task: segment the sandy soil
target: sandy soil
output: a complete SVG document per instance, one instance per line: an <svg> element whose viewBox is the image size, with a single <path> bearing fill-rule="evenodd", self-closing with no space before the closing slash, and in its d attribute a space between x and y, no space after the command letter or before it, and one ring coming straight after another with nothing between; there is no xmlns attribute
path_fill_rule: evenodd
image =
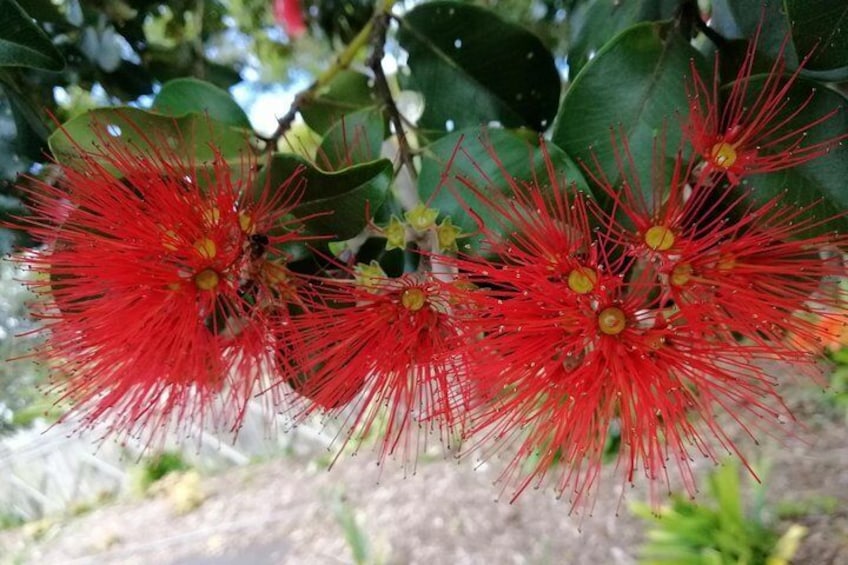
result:
<svg viewBox="0 0 848 565"><path fill-rule="evenodd" d="M497 474L495 466L481 466L438 459L421 461L414 476L390 466L380 470L369 453L343 459L327 472L327 454L291 456L239 468L213 476L190 475L168 480L147 498L125 497L80 516L53 520L0 533L0 563L253 564L333 564L354 562L353 545L345 540L344 518L353 519L364 537L366 563L407 564L634 564L644 525L630 515L625 502L618 516L620 488L611 480L601 490L592 516L569 516L567 503L544 491L527 491L515 504L496 500L499 490L491 485ZM848 565L848 427L840 415L821 416L821 403L804 396L796 403L806 427L797 429L797 438L745 447L746 452L770 462L767 496L772 503L795 506L803 516L790 519L810 528L794 563L816 565ZM634 500L646 498L639 488L626 494Z"/></svg>

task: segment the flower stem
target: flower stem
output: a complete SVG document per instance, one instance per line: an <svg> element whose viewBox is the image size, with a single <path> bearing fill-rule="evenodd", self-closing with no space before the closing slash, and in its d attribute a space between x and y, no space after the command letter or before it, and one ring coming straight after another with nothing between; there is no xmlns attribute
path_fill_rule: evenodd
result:
<svg viewBox="0 0 848 565"><path fill-rule="evenodd" d="M265 139L268 143L268 151L274 151L278 141L290 128L302 106L313 99L320 90L326 86L342 71L349 67L363 47L367 46L374 36L385 42L385 33L375 35L374 30L376 22L382 22L391 9L396 0L382 0L377 6L373 15L369 20L327 69L322 72L308 87L297 94L286 114L279 118L277 128L271 136ZM382 53L382 44L378 48Z"/></svg>

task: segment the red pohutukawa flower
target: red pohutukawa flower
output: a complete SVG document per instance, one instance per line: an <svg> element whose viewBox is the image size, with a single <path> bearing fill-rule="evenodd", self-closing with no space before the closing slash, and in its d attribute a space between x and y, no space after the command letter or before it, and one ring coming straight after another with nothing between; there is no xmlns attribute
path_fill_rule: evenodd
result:
<svg viewBox="0 0 848 565"><path fill-rule="evenodd" d="M744 176L787 169L820 157L846 138L848 134L812 143L805 142L810 130L832 118L841 109L835 108L830 112L807 121L800 117L816 96L815 88L803 93L803 83L799 81L799 75L809 55L788 75L782 47L769 71L754 87L753 82L757 80L754 70L759 33L759 28L751 41L736 77L726 94L720 90L719 61L716 55L711 85L706 84L693 64L687 127L685 133L695 150L703 160L703 174L725 175L731 183L738 184Z"/></svg>
<svg viewBox="0 0 848 565"><path fill-rule="evenodd" d="M396 279L388 278L375 264L358 269L356 280L325 281L321 293L328 306L294 321L304 341L303 356L313 361L294 388L308 400L303 413L328 412L341 417L345 428L341 433L347 441L353 438L363 439L372 434L380 435L380 457L398 453L406 463L416 456L432 431L438 431L443 442L448 443L457 435L465 415L467 391L463 388L466 368L459 346L468 336L454 310L462 306L452 303L448 291L452 283L443 283L428 273L408 274Z"/></svg>
<svg viewBox="0 0 848 565"><path fill-rule="evenodd" d="M288 304L300 301L297 279L286 268L286 255L277 251L280 244L303 240L297 232L287 231L285 219L303 190L297 174L280 186L253 187L255 166L247 154L236 174L216 149L211 163L196 163L136 128L133 134L145 142L138 147L106 133L102 123L92 125L102 132L92 149L79 147L72 165L61 166L63 177L58 186L35 180L28 190L32 213L18 222L47 246L25 261L39 275L31 285L42 300L37 311L48 337L39 354L60 372L59 390L88 424L106 418L117 433L150 432L167 425L172 414L177 425L186 427L210 415L219 425L238 426L245 406L264 370L293 371L294 359L278 354L287 338Z"/></svg>
<svg viewBox="0 0 848 565"><path fill-rule="evenodd" d="M477 339L466 346L474 371L467 374L475 390L485 391L475 408L469 432L495 444L496 451L517 443L518 448L502 476L516 493L554 473L556 487L578 505L596 484L613 427L620 435L619 468L629 482L638 471L650 478L669 482L669 467L675 467L687 487L695 489L689 465L696 453L718 460L718 449L738 453L733 437L720 422L735 422L747 433L764 432L786 412L775 390L776 382L762 368L765 361L782 360L809 367L812 359L799 342L816 338L814 329L795 314L825 311L844 317L844 302L833 298L817 302L821 280L845 273L841 262L820 260L816 250L846 242L832 236L803 236L813 223L799 220L807 210L778 212L776 203L757 211L742 208L742 198L714 183L689 185L695 169L678 156L668 184L660 169L649 182L639 183L627 145L622 144L619 161L623 187L612 187L600 172L590 175L612 201L611 212L605 212L593 201L559 180L548 158L548 179L520 183L507 176L509 194L492 193L462 178L501 230L480 227L487 239L482 256L462 256L454 262L457 270L479 286L473 298L476 308L462 312ZM787 339L768 328L777 323L802 336ZM771 250L776 254L770 269L765 260ZM719 264L729 270L720 277L714 272ZM706 279L708 265L716 276ZM510 234L506 242L497 233Z"/></svg>

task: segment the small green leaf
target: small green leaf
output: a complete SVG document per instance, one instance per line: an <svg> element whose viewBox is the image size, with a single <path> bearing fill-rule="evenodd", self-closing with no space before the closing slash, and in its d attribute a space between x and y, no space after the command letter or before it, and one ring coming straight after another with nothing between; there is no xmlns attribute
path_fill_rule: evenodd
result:
<svg viewBox="0 0 848 565"><path fill-rule="evenodd" d="M179 117L192 113L203 114L216 121L233 126L250 129L251 125L247 115L244 111L226 91L210 83L193 78L180 78L169 81L163 85L160 91L156 96L152 105L153 109L164 115Z"/></svg>
<svg viewBox="0 0 848 565"><path fill-rule="evenodd" d="M666 135L666 156L674 155L680 146L681 130L679 125L688 107L686 86L691 74L690 60L704 66L702 57L677 32L673 25L668 23L643 23L626 30L603 47L574 80L565 97L554 127L552 140L574 158L588 163L597 160L598 166L614 185L620 177L611 135L626 139L633 154L640 178L649 179L652 166L654 141L661 135Z"/></svg>
<svg viewBox="0 0 848 565"><path fill-rule="evenodd" d="M410 11L402 18L397 40L409 55L408 64L412 72L404 86L421 92L425 101L425 108L418 125L435 135L453 130L484 125L496 120L506 127L526 126L542 132L555 116L560 94L560 79L552 55L537 37L521 27L505 21L488 10L464 3L437 1L420 5Z"/></svg>
<svg viewBox="0 0 848 565"><path fill-rule="evenodd" d="M41 29L14 0L0 0L0 66L16 66L37 68L52 71L61 71L65 65L62 55L53 45L50 39Z"/></svg>
<svg viewBox="0 0 848 565"><path fill-rule="evenodd" d="M340 240L350 239L360 233L376 210L381 206L386 197L392 179L393 169L390 160L383 159L357 165L334 172L321 171L300 157L288 154L276 154L255 181L259 190L267 183L272 187L280 185L299 169L305 181L305 192L300 203L291 213L297 218L301 218L309 232L317 235L332 236Z"/></svg>
<svg viewBox="0 0 848 565"><path fill-rule="evenodd" d="M840 78L848 78L848 3L829 0L785 0L787 15L792 24L792 34L796 49L801 54L814 54L804 67L810 70L819 70L823 71L844 68L845 72Z"/></svg>
<svg viewBox="0 0 848 565"><path fill-rule="evenodd" d="M441 217L450 217L453 224L467 234L478 232L477 219L481 220L489 229L497 229L498 223L478 200L473 191L458 181L463 178L481 191L508 193L512 179L520 183L537 181L546 190L551 184L546 168L546 160L535 132L529 139L513 131L496 129L485 130L481 133L480 128L473 128L445 136L424 148L419 183L419 194L429 207L439 209ZM587 191L588 187L579 169L561 149L549 143L547 150L557 174L556 182L563 186L574 183L579 190ZM460 250L467 245L472 249L479 249L480 237L460 241ZM467 212L466 206L471 206L477 218ZM512 178L504 178L505 170Z"/></svg>
<svg viewBox="0 0 848 565"><path fill-rule="evenodd" d="M348 70L343 70L330 82L328 86L318 92L317 96L305 102L300 109L301 115L308 126L319 135L323 135L344 115L374 104L369 85L369 78L364 74Z"/></svg>
<svg viewBox="0 0 848 565"><path fill-rule="evenodd" d="M189 114L182 117L170 117L134 108L122 107L118 108L102 108L89 111L65 123L48 137L48 144L56 160L65 164L72 164L82 151L99 152L105 140L119 141L129 148L135 147L142 151L164 151L198 163L212 160L217 151L226 158L240 158L248 149L248 137L243 130L234 129L200 114Z"/></svg>

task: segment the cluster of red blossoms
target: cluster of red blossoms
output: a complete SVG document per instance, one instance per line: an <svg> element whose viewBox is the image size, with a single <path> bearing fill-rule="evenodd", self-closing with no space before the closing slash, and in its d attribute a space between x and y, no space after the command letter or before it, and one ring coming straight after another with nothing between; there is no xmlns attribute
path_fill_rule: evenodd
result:
<svg viewBox="0 0 848 565"><path fill-rule="evenodd" d="M203 166L183 160L149 138L145 148L127 146L103 133L97 150L82 149L58 188L39 181L29 190L33 213L20 223L47 245L26 262L41 276L31 284L44 299L38 313L49 333L41 354L61 373L64 396L91 422L109 416L113 429L125 432L166 425L172 417L185 426L208 417L237 428L250 397L269 390L300 418L320 412L343 420L343 439L377 435L381 453L412 459L432 436L511 453L503 478L518 492L553 475L556 489L577 504L595 487L608 445L617 437L619 468L629 482L639 473L666 483L673 468L694 489L691 462L697 454L716 460L721 450L736 452L730 423L753 435L779 419L784 410L766 366L776 360L813 370L824 326L845 325L846 306L836 283L845 275L846 236L825 232L809 207L801 207L779 195L756 206L743 177L799 165L832 150L842 139L805 145L805 127L792 127L783 103L795 77L784 79L779 62L754 102L745 97L750 66L747 62L725 104L699 79L694 80L681 149L668 161L665 144L658 140L652 174L641 178L626 141L612 136L617 166L614 180L596 162L583 167L600 192L592 199L560 178L546 153L547 175L525 181L515 180L491 152L510 188L504 195L463 177L456 179L476 197L465 206L497 220L479 226L483 244L480 253L445 253L455 245L456 230L423 205L381 232L393 247L413 238L424 251L417 270L392 279L377 266L333 263L324 276L301 276L291 269L285 246L306 241L291 214L304 187L296 174L283 185L256 188L251 158L235 174L221 155Z"/></svg>

